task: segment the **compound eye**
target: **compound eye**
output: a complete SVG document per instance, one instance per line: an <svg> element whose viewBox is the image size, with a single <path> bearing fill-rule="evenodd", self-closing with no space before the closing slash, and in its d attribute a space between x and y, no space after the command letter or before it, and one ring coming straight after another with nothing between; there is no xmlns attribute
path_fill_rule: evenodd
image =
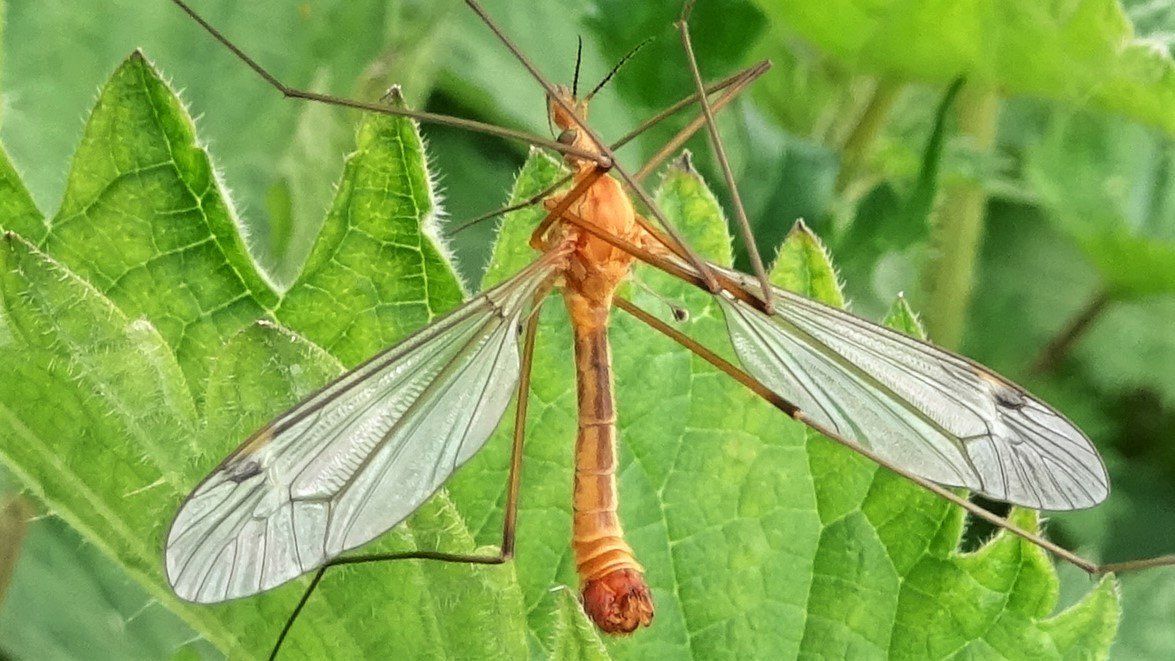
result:
<svg viewBox="0 0 1175 661"><path fill-rule="evenodd" d="M558 136L557 141L562 144L570 146L574 144L578 138L578 129L566 129Z"/></svg>

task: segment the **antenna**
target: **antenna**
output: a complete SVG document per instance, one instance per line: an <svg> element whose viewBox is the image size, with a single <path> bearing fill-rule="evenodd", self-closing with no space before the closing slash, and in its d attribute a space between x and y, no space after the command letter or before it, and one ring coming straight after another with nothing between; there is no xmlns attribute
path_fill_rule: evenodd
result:
<svg viewBox="0 0 1175 661"><path fill-rule="evenodd" d="M646 45L652 41L651 37L638 44L619 60L617 63L593 90L586 96L584 100L590 100L617 72L629 60L641 49Z"/></svg>
<svg viewBox="0 0 1175 661"><path fill-rule="evenodd" d="M577 50L574 73L572 91L573 98L578 98L578 83L582 58L582 36L577 36Z"/></svg>

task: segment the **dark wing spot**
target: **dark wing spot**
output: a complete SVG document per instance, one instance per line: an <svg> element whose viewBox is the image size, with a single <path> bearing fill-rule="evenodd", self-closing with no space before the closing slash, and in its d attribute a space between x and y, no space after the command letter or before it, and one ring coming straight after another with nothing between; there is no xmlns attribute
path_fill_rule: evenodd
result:
<svg viewBox="0 0 1175 661"><path fill-rule="evenodd" d="M1004 408L1019 409L1025 406L1026 398L1020 390L996 375L981 369L975 369L976 374L989 385L989 391L997 404Z"/></svg>
<svg viewBox="0 0 1175 661"><path fill-rule="evenodd" d="M232 466L227 469L227 478L238 484L261 473L262 469L260 462L254 460L250 460L235 466Z"/></svg>
<svg viewBox="0 0 1175 661"><path fill-rule="evenodd" d="M1005 387L995 391L994 394L996 401L999 405L1006 408L1019 409L1025 405L1026 401L1023 395L1018 391L1009 387Z"/></svg>

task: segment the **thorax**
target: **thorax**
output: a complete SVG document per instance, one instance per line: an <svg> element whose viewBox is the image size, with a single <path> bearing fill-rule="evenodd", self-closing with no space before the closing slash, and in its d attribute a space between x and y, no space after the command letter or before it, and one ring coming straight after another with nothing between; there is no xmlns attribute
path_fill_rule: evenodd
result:
<svg viewBox="0 0 1175 661"><path fill-rule="evenodd" d="M633 260L631 255L584 230L572 230L575 234L575 246L569 258L568 267L563 286L565 294L585 299L587 305L610 307L612 294L630 271ZM637 223L634 208L619 182L607 175L598 179L571 207L571 211L600 229L627 242L639 244L643 231Z"/></svg>

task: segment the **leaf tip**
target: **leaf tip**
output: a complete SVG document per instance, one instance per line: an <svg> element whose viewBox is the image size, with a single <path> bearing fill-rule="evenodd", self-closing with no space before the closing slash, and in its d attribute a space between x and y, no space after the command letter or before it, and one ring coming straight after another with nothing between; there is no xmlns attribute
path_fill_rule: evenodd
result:
<svg viewBox="0 0 1175 661"><path fill-rule="evenodd" d="M142 48L136 47L124 60L118 68L120 70L129 66L151 69L154 69L147 57Z"/></svg>
<svg viewBox="0 0 1175 661"><path fill-rule="evenodd" d="M843 289L826 246L802 219L797 219L779 247L770 272L771 280L777 285L836 307L845 307Z"/></svg>
<svg viewBox="0 0 1175 661"><path fill-rule="evenodd" d="M801 237L815 241L819 241L817 237L806 223L803 218L797 218L789 232L787 238L797 237Z"/></svg>
<svg viewBox="0 0 1175 661"><path fill-rule="evenodd" d="M684 149L678 158L674 159L669 166L671 170L678 171L687 174L696 175L697 173L693 163L693 157L692 152L688 149Z"/></svg>
<svg viewBox="0 0 1175 661"><path fill-rule="evenodd" d="M407 104L404 95L402 88L400 84L392 84L387 90L381 98L381 102L394 108L405 108Z"/></svg>
<svg viewBox="0 0 1175 661"><path fill-rule="evenodd" d="M926 341L927 336L920 318L910 305L903 292L899 292L884 319L882 324L905 334Z"/></svg>

